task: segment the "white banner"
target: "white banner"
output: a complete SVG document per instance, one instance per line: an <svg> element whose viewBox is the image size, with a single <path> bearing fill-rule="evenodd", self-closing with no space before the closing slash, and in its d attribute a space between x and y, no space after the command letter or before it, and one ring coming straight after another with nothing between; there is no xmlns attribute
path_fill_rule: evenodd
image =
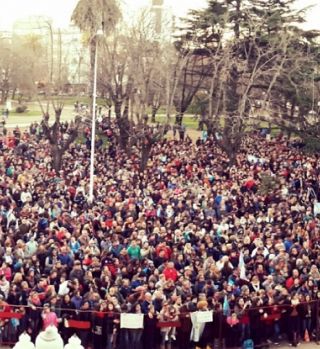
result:
<svg viewBox="0 0 320 349"><path fill-rule="evenodd" d="M144 314L130 314L122 313L120 317L120 326L121 328L132 329L142 329L143 327Z"/></svg>
<svg viewBox="0 0 320 349"><path fill-rule="evenodd" d="M319 214L320 214L320 202L316 202L318 201L314 202L314 216L315 216Z"/></svg>
<svg viewBox="0 0 320 349"><path fill-rule="evenodd" d="M200 311L196 312L196 322L199 323L203 323L212 322L213 320L213 311Z"/></svg>

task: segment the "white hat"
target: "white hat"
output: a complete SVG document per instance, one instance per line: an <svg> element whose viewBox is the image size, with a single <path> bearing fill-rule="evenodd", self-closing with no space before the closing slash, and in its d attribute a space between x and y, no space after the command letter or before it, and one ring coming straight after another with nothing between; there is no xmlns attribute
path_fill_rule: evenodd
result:
<svg viewBox="0 0 320 349"><path fill-rule="evenodd" d="M17 342L13 348L14 349L34 349L35 347L31 340L30 336L26 333L22 333L19 337L19 341Z"/></svg>
<svg viewBox="0 0 320 349"><path fill-rule="evenodd" d="M35 349L63 349L63 341L56 327L52 326L48 326L46 330L41 332L40 333L37 337L36 340L35 345Z"/></svg>
<svg viewBox="0 0 320 349"><path fill-rule="evenodd" d="M81 340L75 335L74 335L70 337L68 343L64 348L65 349L84 349L84 348L81 344Z"/></svg>

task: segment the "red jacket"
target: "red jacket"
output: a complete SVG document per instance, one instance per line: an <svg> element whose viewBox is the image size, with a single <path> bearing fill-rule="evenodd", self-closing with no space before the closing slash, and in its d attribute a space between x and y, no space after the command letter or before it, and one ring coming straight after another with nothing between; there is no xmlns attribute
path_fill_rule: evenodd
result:
<svg viewBox="0 0 320 349"><path fill-rule="evenodd" d="M165 252L164 253L164 258L168 260L170 258L171 254L171 249L167 246L160 246L156 247L156 253L158 257L161 251Z"/></svg>
<svg viewBox="0 0 320 349"><path fill-rule="evenodd" d="M178 273L176 269L172 268L165 268L163 272L163 273L165 276L166 280L173 280L174 282L176 281L178 277Z"/></svg>

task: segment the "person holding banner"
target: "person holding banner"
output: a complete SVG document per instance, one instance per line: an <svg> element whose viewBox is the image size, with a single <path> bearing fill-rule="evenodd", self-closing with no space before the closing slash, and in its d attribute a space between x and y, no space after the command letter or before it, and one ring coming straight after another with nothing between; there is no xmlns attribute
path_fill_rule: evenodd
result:
<svg viewBox="0 0 320 349"><path fill-rule="evenodd" d="M249 309L251 305L251 301L250 300L244 301L244 299L243 298L239 298L236 303L234 310L237 315L241 329L241 336L240 341L242 342L246 339L250 339L250 321L248 313L248 309Z"/></svg>
<svg viewBox="0 0 320 349"><path fill-rule="evenodd" d="M212 335L213 315L213 311L208 309L208 303L205 298L206 297L202 297L200 301L197 303L197 307L198 311L196 313L196 324L198 325L202 325L202 331L199 340L198 345L199 347L205 349L213 340Z"/></svg>
<svg viewBox="0 0 320 349"><path fill-rule="evenodd" d="M184 349L189 347L190 345L190 337L192 329L191 314L190 316L191 312L192 312L196 310L196 304L190 301L190 302L182 304L182 305L179 310L180 314L180 320L179 318L181 325L177 330L177 342L179 349Z"/></svg>
<svg viewBox="0 0 320 349"><path fill-rule="evenodd" d="M109 302L107 306L107 313L105 319L105 332L107 340L107 342L106 349L112 349L115 345L117 339L117 335L119 332L119 325L120 321L119 318L119 314L115 307L113 303Z"/></svg>
<svg viewBox="0 0 320 349"><path fill-rule="evenodd" d="M229 316L227 317L226 336L226 348L231 348L238 347L240 343L241 326L240 325L239 320L236 313L234 312Z"/></svg>
<svg viewBox="0 0 320 349"><path fill-rule="evenodd" d="M159 323L162 339L161 343L162 347L164 347L166 343L172 340L175 341L176 339L176 328L179 322L179 314L177 310L174 306L169 306L169 302L164 302L162 311L160 313L159 319Z"/></svg>
<svg viewBox="0 0 320 349"><path fill-rule="evenodd" d="M105 302L102 302L98 308L93 314L92 319L92 327L93 341L93 345L95 349L105 349L105 347L104 338L106 337L105 328L106 330L105 321L107 307Z"/></svg>
<svg viewBox="0 0 320 349"><path fill-rule="evenodd" d="M154 306L149 304L147 313L144 317L144 325L143 338L144 348L149 349L153 349L156 347L158 334L157 323L158 321Z"/></svg>
<svg viewBox="0 0 320 349"><path fill-rule="evenodd" d="M91 322L91 319L92 315L90 311L90 302L85 300L83 302L81 306L79 315L77 320L80 320L82 322ZM86 329L77 328L77 334L78 336L81 340L82 346L87 347L90 342L91 338L91 333Z"/></svg>
<svg viewBox="0 0 320 349"><path fill-rule="evenodd" d="M129 315L133 314L138 315L139 319L142 317L142 319L141 326L127 326L126 337L126 339L127 347L133 349L141 349L142 345L142 341L143 327L143 315L140 304L136 303L135 305L132 305L132 310ZM123 326L123 323L120 325Z"/></svg>

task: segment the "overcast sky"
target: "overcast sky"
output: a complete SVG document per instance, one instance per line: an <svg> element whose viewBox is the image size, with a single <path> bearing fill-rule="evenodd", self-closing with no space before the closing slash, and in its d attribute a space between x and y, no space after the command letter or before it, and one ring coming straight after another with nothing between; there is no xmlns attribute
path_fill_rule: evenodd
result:
<svg viewBox="0 0 320 349"><path fill-rule="evenodd" d="M18 19L32 15L43 15L52 17L56 26L61 27L66 27L70 22L70 16L78 0L0 0L0 6L1 10L0 15L0 28L3 29L10 30L14 21ZM165 0L165 4L170 7L177 16L184 16L190 8L195 8L204 7L206 3L206 0ZM297 0L298 8L315 4L314 8L308 12L307 21L308 19L307 27L320 29L320 22L319 18L320 10L320 0ZM125 6L126 12L134 14L134 11L140 7L145 6L151 3L151 0L120 0L126 4Z"/></svg>

